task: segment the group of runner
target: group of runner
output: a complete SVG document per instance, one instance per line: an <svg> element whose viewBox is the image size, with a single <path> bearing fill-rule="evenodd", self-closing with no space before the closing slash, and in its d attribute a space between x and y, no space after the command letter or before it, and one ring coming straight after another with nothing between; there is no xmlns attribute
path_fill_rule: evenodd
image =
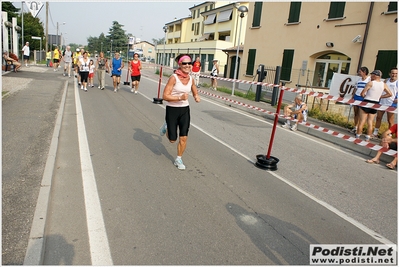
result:
<svg viewBox="0 0 399 267"><path fill-rule="evenodd" d="M73 68L81 90L88 91L86 87L94 87L94 75L97 71L98 83L98 89L105 90L105 73L111 72L111 76L113 80L113 86L115 94L119 90L122 72L124 67L124 63L118 52L114 52L114 57L110 60L104 57L104 53L102 52L96 56L95 62L83 48L77 48L74 54L71 53L71 60L65 60L65 56L61 59L65 62L64 67L64 75L65 77L67 72L70 78L70 69ZM132 83L131 86L131 92L137 94L141 77L141 73L142 65L139 59L139 54L135 53L132 60L128 63L128 74L130 73ZM67 47L67 51L63 52L69 54L70 47Z"/></svg>

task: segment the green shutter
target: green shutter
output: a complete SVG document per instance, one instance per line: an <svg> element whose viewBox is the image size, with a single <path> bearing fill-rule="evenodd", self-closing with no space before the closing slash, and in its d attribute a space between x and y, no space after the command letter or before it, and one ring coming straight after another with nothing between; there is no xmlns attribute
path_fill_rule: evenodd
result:
<svg viewBox="0 0 399 267"><path fill-rule="evenodd" d="M254 5L254 13L253 18L252 27L259 27L260 25L262 9L262 6L263 2L255 2Z"/></svg>
<svg viewBox="0 0 399 267"><path fill-rule="evenodd" d="M301 2L291 2L290 9L289 17L288 19L288 23L292 23L299 22L300 13L301 7Z"/></svg>
<svg viewBox="0 0 399 267"><path fill-rule="evenodd" d="M209 61L208 67L208 71L211 71L213 67L213 63L214 55L212 54L208 54L208 63Z"/></svg>
<svg viewBox="0 0 399 267"><path fill-rule="evenodd" d="M396 67L397 65L397 50L379 50L378 53L375 66L375 69L380 70L381 70L383 74L383 78L388 78L389 76L390 69Z"/></svg>
<svg viewBox="0 0 399 267"><path fill-rule="evenodd" d="M256 49L249 49L248 54L248 59L247 64L246 75L253 75L254 71L255 61L256 53Z"/></svg>
<svg viewBox="0 0 399 267"><path fill-rule="evenodd" d="M284 50L282 63L281 74L281 80L284 80L289 81L290 79L292 67L293 58L294 54L294 50Z"/></svg>
<svg viewBox="0 0 399 267"><path fill-rule="evenodd" d="M330 8L328 16L329 19L337 18L341 18L344 17L345 4L347 4L344 2L331 2L330 4Z"/></svg>
<svg viewBox="0 0 399 267"><path fill-rule="evenodd" d="M397 11L397 2L389 2L388 9L387 11L390 12Z"/></svg>

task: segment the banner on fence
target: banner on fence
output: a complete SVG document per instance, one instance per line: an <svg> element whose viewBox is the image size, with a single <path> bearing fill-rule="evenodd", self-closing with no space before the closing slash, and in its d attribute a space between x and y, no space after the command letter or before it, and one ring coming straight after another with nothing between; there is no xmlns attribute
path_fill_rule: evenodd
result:
<svg viewBox="0 0 399 267"><path fill-rule="evenodd" d="M356 90L356 84L361 77L359 76L350 75L337 73L334 73L331 83L330 87L330 91L329 94L333 96L337 96L342 97L346 99L351 99Z"/></svg>

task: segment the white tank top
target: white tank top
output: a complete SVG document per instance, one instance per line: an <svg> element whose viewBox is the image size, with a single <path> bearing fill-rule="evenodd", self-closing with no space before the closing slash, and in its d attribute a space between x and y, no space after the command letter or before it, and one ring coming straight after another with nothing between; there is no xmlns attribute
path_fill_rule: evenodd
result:
<svg viewBox="0 0 399 267"><path fill-rule="evenodd" d="M171 96L180 96L184 94L185 93L190 93L192 84L192 78L190 75L189 78L190 78L188 83L186 84L188 85L184 85L177 76L178 75L174 74L173 75L175 78L176 82L172 90ZM181 100L179 101L173 101L167 102L166 106L177 107L184 107L189 106L189 101L187 100Z"/></svg>
<svg viewBox="0 0 399 267"><path fill-rule="evenodd" d="M376 82L378 81L372 81L372 86L367 92L365 97L363 98L366 100L376 101L379 102L381 96L383 91L384 91L384 82L382 81Z"/></svg>
<svg viewBox="0 0 399 267"><path fill-rule="evenodd" d="M390 81L391 79L389 78L386 82L386 83L392 94L392 96L388 98L381 98L380 100L380 104L383 105L391 106L398 92L398 82L397 80L392 82Z"/></svg>

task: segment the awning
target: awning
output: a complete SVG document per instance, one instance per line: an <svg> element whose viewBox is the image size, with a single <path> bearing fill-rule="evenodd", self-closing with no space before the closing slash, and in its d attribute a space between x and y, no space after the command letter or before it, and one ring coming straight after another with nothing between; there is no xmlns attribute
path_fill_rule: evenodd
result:
<svg viewBox="0 0 399 267"><path fill-rule="evenodd" d="M230 10L228 10L220 12L220 13L217 19L217 22L222 22L229 21L231 16L232 10L231 8Z"/></svg>
<svg viewBox="0 0 399 267"><path fill-rule="evenodd" d="M198 40L199 41L203 41L209 39L210 33L206 33L202 35Z"/></svg>
<svg viewBox="0 0 399 267"><path fill-rule="evenodd" d="M207 19L204 21L204 24L207 25L215 23L215 20L216 14L217 13L208 15Z"/></svg>

